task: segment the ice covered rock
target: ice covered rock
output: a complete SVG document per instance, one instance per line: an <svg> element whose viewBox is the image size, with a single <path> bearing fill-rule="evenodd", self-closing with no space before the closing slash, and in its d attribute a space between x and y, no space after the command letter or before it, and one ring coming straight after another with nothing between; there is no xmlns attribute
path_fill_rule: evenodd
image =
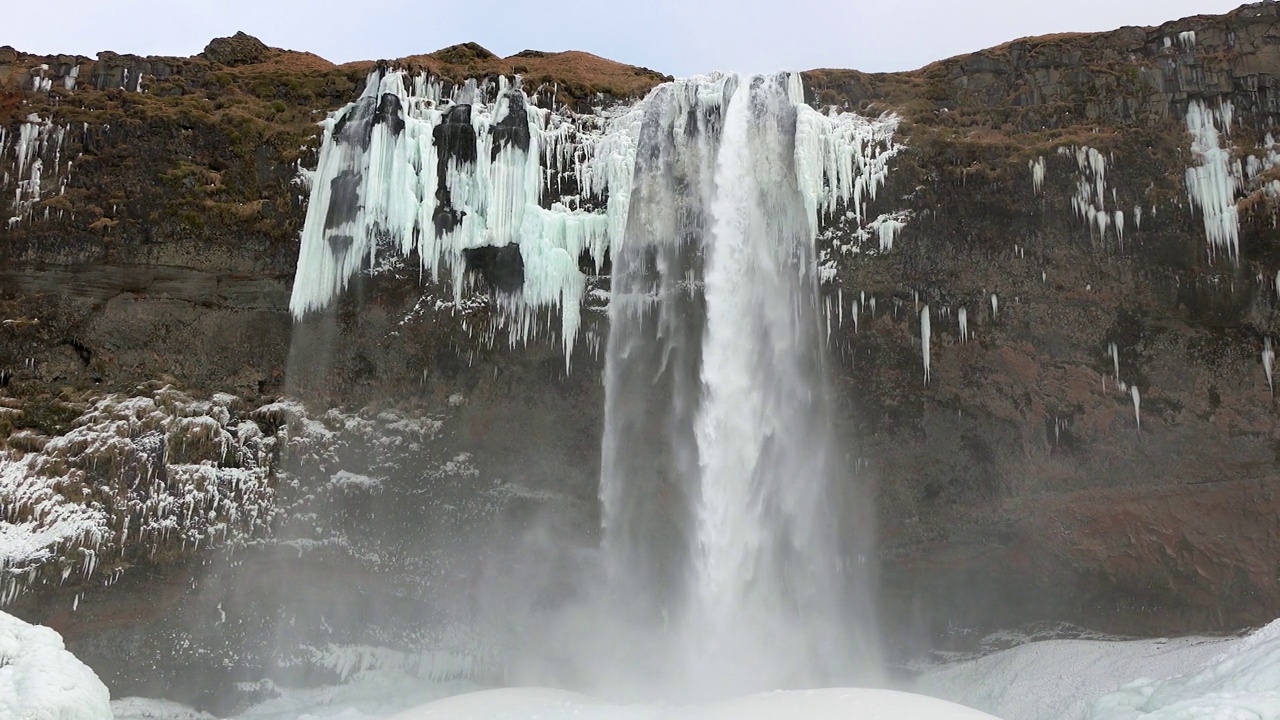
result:
<svg viewBox="0 0 1280 720"><path fill-rule="evenodd" d="M49 628L30 624L0 611L0 720L112 720L109 692L93 671L65 649L60 634Z"/></svg>

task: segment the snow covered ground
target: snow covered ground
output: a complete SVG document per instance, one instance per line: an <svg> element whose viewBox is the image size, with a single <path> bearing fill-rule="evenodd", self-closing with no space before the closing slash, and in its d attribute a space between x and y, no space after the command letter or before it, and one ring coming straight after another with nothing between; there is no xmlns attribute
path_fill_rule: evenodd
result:
<svg viewBox="0 0 1280 720"><path fill-rule="evenodd" d="M0 611L0 720L112 720L108 690L93 671L64 649L61 636L52 629L28 624Z"/></svg>
<svg viewBox="0 0 1280 720"><path fill-rule="evenodd" d="M266 681L252 688L271 698L238 714L235 720L414 720L485 718L519 720L571 718L586 720L741 720L852 718L863 720L979 720L992 717L1020 720L1280 720L1280 624L1279 620L1245 637L1228 639L1190 638L1133 641L1057 640L1029 643L977 659L937 667L920 677L913 694L887 690L847 689L777 692L697 706L619 705L563 691L537 688L484 689L469 681L431 681L400 669L361 670L342 685L302 690L279 688ZM108 703L108 692L93 672L65 650L57 633L0 612L0 720L135 720L215 720L212 716L172 702L128 697Z"/></svg>
<svg viewBox="0 0 1280 720"><path fill-rule="evenodd" d="M394 720L785 720L801 719L810 720L991 720L992 716L966 707L924 696L889 690L835 688L818 690L779 691L698 706L616 705L566 691L541 688L508 688L466 694L427 704L396 715Z"/></svg>
<svg viewBox="0 0 1280 720"><path fill-rule="evenodd" d="M698 706L620 705L570 692L546 688L512 688L481 690L457 682L415 687L393 674L375 673L355 683L359 690L317 689L260 705L239 716L238 720L382 720L610 720L848 720L992 720L989 714L934 698L891 690L845 689L775 692ZM209 716L172 703L132 698L111 703L117 720L214 720ZM396 714L387 710L407 699L417 701ZM413 689L413 696L397 695L393 702L388 694Z"/></svg>
<svg viewBox="0 0 1280 720"><path fill-rule="evenodd" d="M1280 619L1243 639L1187 638L1136 641L1054 640L1026 644L977 659L936 668L919 678L917 691L981 709L1007 720L1280 720Z"/></svg>

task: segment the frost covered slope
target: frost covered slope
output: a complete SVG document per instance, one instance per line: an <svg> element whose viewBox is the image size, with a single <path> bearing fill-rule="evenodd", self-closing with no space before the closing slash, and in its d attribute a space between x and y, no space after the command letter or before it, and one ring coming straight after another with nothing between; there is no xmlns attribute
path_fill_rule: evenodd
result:
<svg viewBox="0 0 1280 720"><path fill-rule="evenodd" d="M36 584L105 577L109 585L131 563L160 549L240 540L264 532L275 512L275 490L271 464L277 441L269 405L254 415L268 430L249 418L239 397L219 393L208 400L196 400L168 386L139 396L108 395L96 401L65 435L50 437L25 430L12 434L0 456L0 607Z"/></svg>
<svg viewBox="0 0 1280 720"><path fill-rule="evenodd" d="M1117 642L1111 641L1061 640L1031 643L929 672L919 679L916 691L983 709L1007 720L1191 720L1197 718L1221 718L1233 720L1275 720L1280 717L1280 620L1247 637L1239 639L1184 638Z"/></svg>
<svg viewBox="0 0 1280 720"><path fill-rule="evenodd" d="M109 692L93 671L64 649L62 638L53 629L29 624L0 611L0 720L112 720Z"/></svg>

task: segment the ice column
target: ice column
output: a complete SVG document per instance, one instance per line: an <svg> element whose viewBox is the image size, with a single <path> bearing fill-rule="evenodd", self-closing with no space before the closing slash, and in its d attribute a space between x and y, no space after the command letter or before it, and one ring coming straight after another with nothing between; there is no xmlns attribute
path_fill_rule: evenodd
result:
<svg viewBox="0 0 1280 720"><path fill-rule="evenodd" d="M921 336L924 376L924 381L927 386L930 378L930 348L931 334L929 308L927 304L920 310Z"/></svg>
<svg viewBox="0 0 1280 720"><path fill-rule="evenodd" d="M1230 134L1233 111L1230 101L1220 101L1215 109L1210 109L1200 98L1189 102L1186 117L1186 125L1192 137L1191 151L1198 164L1186 170L1186 182L1189 196L1193 205L1200 208L1207 239L1212 250L1226 252L1235 263L1239 261L1239 222L1235 199L1236 193L1240 188L1243 171L1241 161L1232 159L1230 148L1223 144L1221 134Z"/></svg>

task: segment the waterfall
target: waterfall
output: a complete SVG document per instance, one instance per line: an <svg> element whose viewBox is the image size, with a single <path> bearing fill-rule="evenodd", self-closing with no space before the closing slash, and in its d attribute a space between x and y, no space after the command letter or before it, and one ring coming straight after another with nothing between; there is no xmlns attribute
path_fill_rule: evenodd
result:
<svg viewBox="0 0 1280 720"><path fill-rule="evenodd" d="M663 84L634 106L609 110L604 120L541 108L515 84L446 86L427 77L380 69L371 73L363 96L326 120L318 167L309 177L311 193L291 306L298 318L328 305L355 279L385 260L416 256L424 277L452 281L455 307L468 289L463 281L474 253L508 251L512 280L488 289L514 344L538 330L533 321L540 307L558 311L566 361L577 336L579 307L587 281L578 260L589 255L599 272L611 260L600 497L603 537L587 600L530 614L520 631L532 638L513 654L512 679L677 697L850 683L859 664L875 665L869 579L855 536L866 531L871 514L851 493L854 484L834 446L820 283L835 278L834 265L819 272L815 240L822 220L835 217L868 238L867 206L886 179L897 120L815 110L804 103L800 77L715 75ZM579 194L561 197L562 182Z"/></svg>
<svg viewBox="0 0 1280 720"><path fill-rule="evenodd" d="M806 108L797 76L723 77L682 81L657 91L645 102L626 232L616 247L606 370L607 401L601 491L608 579L621 585L634 622L648 619L663 630L669 684L679 693L728 693L846 680L855 656L874 657L859 602L851 602L850 545L841 543L836 509L841 507L827 385L814 238L823 174L811 171L834 153L831 131L813 138L813 118L828 119Z"/></svg>

